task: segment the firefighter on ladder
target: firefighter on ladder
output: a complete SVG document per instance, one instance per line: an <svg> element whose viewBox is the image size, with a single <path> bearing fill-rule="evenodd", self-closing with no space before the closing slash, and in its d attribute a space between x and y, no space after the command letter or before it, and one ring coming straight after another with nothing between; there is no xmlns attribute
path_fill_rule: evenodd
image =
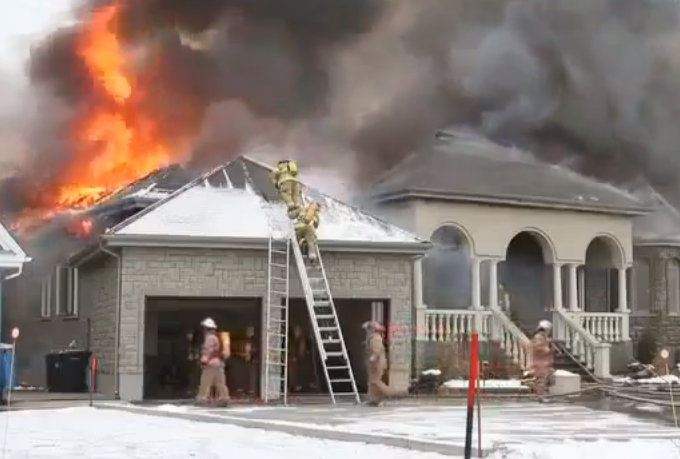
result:
<svg viewBox="0 0 680 459"><path fill-rule="evenodd" d="M272 173L272 179L279 195L288 208L288 217L294 219L298 217L302 208L301 188L297 178L298 174L298 167L296 162L292 160L283 160L278 162Z"/></svg>
<svg viewBox="0 0 680 459"><path fill-rule="evenodd" d="M311 263L316 263L317 259L317 236L316 231L319 225L319 212L320 208L319 204L313 202L304 208L304 211L299 215L294 227L297 240L303 253L307 255Z"/></svg>

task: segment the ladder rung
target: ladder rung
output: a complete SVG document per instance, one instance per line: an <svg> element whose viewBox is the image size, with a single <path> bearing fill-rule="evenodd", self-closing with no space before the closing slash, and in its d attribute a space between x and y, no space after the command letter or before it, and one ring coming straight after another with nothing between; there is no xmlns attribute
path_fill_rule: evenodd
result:
<svg viewBox="0 0 680 459"><path fill-rule="evenodd" d="M355 396L358 395L354 392L334 392L333 395L336 396Z"/></svg>
<svg viewBox="0 0 680 459"><path fill-rule="evenodd" d="M342 342L338 339L334 339L336 340L330 339L322 339L322 343L325 344L339 344Z"/></svg>
<svg viewBox="0 0 680 459"><path fill-rule="evenodd" d="M285 309L288 307L285 305L270 304L269 307L272 308Z"/></svg>
<svg viewBox="0 0 680 459"><path fill-rule="evenodd" d="M275 267L282 268L287 268L288 266L287 264L277 263L272 262L270 265Z"/></svg>
<svg viewBox="0 0 680 459"><path fill-rule="evenodd" d="M331 357L344 357L344 353L340 351L336 352L326 352L326 356Z"/></svg>
<svg viewBox="0 0 680 459"><path fill-rule="evenodd" d="M267 350L271 351L282 352L286 352L287 350L288 349L273 347L267 347Z"/></svg>
<svg viewBox="0 0 680 459"><path fill-rule="evenodd" d="M271 293L282 296L288 296L288 292L284 292L275 290L271 290Z"/></svg>
<svg viewBox="0 0 680 459"><path fill-rule="evenodd" d="M311 282L318 282L323 281L323 278L315 277L308 277L308 280Z"/></svg>
<svg viewBox="0 0 680 459"><path fill-rule="evenodd" d="M329 370L344 370L349 369L349 366L345 366L347 365L343 366L327 366L326 369Z"/></svg>
<svg viewBox="0 0 680 459"><path fill-rule="evenodd" d="M338 331L338 327L318 327L319 331L325 332L334 331Z"/></svg>
<svg viewBox="0 0 680 459"><path fill-rule="evenodd" d="M335 315L316 315L316 319L319 320L324 320L335 319Z"/></svg>
<svg viewBox="0 0 680 459"><path fill-rule="evenodd" d="M271 279L277 281L286 281L287 283L288 279L274 276L273 277L272 275Z"/></svg>
<svg viewBox="0 0 680 459"><path fill-rule="evenodd" d="M329 301L315 301L314 304L315 307L327 307L331 306L331 302Z"/></svg>
<svg viewBox="0 0 680 459"><path fill-rule="evenodd" d="M271 249L271 251L272 253L283 254L285 255L289 253L288 252L287 250Z"/></svg>
<svg viewBox="0 0 680 459"><path fill-rule="evenodd" d="M352 382L352 379L330 379L331 384L335 384L342 383Z"/></svg>

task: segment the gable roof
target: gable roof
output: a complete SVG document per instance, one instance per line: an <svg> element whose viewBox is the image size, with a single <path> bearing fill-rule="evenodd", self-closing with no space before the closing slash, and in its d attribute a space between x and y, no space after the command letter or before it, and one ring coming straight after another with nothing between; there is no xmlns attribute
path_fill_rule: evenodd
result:
<svg viewBox="0 0 680 459"><path fill-rule="evenodd" d="M31 261L31 260L19 245L4 225L0 223L0 268L20 268L23 264Z"/></svg>
<svg viewBox="0 0 680 459"><path fill-rule="evenodd" d="M650 210L644 203L631 194L606 184L595 181L560 167L537 162L528 154L519 150L507 148L478 137L463 136L457 133L449 133L439 137L420 152L411 155L390 171L373 187L372 197L378 201L417 198L496 203L508 205L542 207L549 206L588 211L640 215Z"/></svg>
<svg viewBox="0 0 680 459"><path fill-rule="evenodd" d="M156 240L155 246L162 241L166 243L191 240L195 243L203 241L230 243L252 243L265 240L271 236L280 237L289 235L291 224L270 178L271 168L250 158L241 157L211 171L188 184L166 198L148 207L110 230L105 238L112 244ZM303 184L302 189L303 199L307 202L316 201L321 205L320 226L316 235L322 244L347 247L384 248L390 247L423 251L430 247L428 243L405 231Z"/></svg>

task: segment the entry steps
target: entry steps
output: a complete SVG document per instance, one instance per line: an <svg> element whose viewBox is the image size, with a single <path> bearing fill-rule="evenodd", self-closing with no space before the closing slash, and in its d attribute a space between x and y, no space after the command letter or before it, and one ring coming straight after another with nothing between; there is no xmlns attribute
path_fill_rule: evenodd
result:
<svg viewBox="0 0 680 459"><path fill-rule="evenodd" d="M339 322L320 252L317 246L316 251L317 258L315 263L311 263L308 257L303 254L299 242L292 238L291 243L312 324L314 335L332 403L335 404L339 401L354 401L360 404L360 397Z"/></svg>

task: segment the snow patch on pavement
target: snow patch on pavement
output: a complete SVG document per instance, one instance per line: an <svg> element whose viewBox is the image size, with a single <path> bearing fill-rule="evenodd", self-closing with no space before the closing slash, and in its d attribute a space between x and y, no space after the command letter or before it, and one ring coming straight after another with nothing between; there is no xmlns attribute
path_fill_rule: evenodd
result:
<svg viewBox="0 0 680 459"><path fill-rule="evenodd" d="M495 389L509 389L526 390L529 388L523 385L521 380L498 380L490 379L488 380L480 380L480 385L482 388ZM468 387L469 381L467 380L459 380L455 379L453 380L449 380L443 383L443 386L450 389L464 389Z"/></svg>

